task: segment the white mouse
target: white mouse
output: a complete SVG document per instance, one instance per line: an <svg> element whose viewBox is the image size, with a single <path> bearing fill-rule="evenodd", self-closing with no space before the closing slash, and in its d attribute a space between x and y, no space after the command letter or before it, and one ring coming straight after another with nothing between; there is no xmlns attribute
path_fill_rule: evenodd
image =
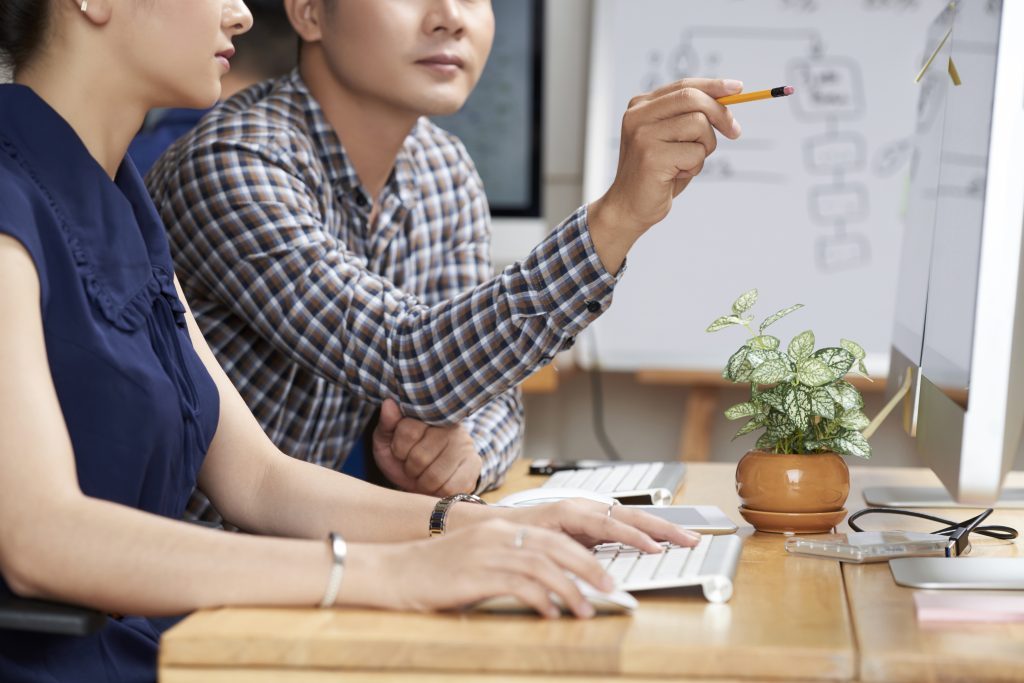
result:
<svg viewBox="0 0 1024 683"><path fill-rule="evenodd" d="M615 500L610 496L586 490L571 488L542 487L524 490L510 494L498 501L495 505L514 507L525 507L556 502L567 499L580 498L596 501L610 506Z"/></svg>
<svg viewBox="0 0 1024 683"><path fill-rule="evenodd" d="M617 590L607 593L601 592L582 581L576 581L577 585L583 595L595 610L596 614L629 614L636 610L639 604L637 600L628 592ZM533 612L533 609L514 596L506 595L487 599L473 605L471 609L477 611L508 613ZM552 595L553 602L562 609L563 613L568 613L558 596Z"/></svg>

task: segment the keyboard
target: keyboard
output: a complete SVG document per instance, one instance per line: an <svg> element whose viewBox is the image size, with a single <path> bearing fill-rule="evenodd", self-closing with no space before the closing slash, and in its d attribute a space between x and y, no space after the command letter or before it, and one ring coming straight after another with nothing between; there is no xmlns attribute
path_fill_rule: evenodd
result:
<svg viewBox="0 0 1024 683"><path fill-rule="evenodd" d="M617 543L607 543L596 546L593 551L596 558L610 575L617 580L617 589L630 592L701 585L706 600L715 603L727 602L732 596L734 579L742 546L742 539L735 535L702 535L698 544L694 548L682 547L663 542L664 552L657 554L644 553L633 547Z"/></svg>
<svg viewBox="0 0 1024 683"><path fill-rule="evenodd" d="M652 493L650 503L655 504L667 504L671 502L685 475L685 464L676 462L644 462L618 464L588 468L558 471L551 475L541 487L582 489L599 493L614 494L618 496L631 493Z"/></svg>

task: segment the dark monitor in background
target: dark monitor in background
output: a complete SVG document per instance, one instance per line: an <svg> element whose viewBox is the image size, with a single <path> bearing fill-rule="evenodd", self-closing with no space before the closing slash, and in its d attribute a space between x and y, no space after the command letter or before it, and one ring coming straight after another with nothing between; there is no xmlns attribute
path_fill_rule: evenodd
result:
<svg viewBox="0 0 1024 683"><path fill-rule="evenodd" d="M908 192L907 224L899 286L889 387L902 386L911 370L906 424L925 463L937 474L947 491L876 489L864 491L869 504L947 506L953 502L974 506L1024 506L1024 490L999 492L1019 450L1024 419L1024 298L1022 267L1022 235L1024 231L1024 40L1024 2L955 2L938 18L925 40L929 55L948 32L948 38L922 82L915 164ZM951 57L961 84L954 85L946 67Z"/></svg>
<svg viewBox="0 0 1024 683"><path fill-rule="evenodd" d="M476 88L463 108L453 116L434 117L433 121L462 140L480 172L493 217L541 217L542 76L544 32L543 27L543 0L492 0L496 28L494 43L488 63Z"/></svg>

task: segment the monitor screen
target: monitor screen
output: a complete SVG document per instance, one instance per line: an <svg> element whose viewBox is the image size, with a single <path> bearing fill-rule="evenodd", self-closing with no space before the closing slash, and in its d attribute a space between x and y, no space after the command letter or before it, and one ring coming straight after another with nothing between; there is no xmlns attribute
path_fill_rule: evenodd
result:
<svg viewBox="0 0 1024 683"><path fill-rule="evenodd" d="M897 301L890 384L899 386L906 366L919 369L912 390L910 432L916 436L916 448L957 502L987 505L995 499L1018 451L1024 415L1024 289L1021 282L1024 262L1024 160L1015 141L1024 141L1024 45L1015 37L1024 34L1024 3L982 2L952 2L933 24L925 40L924 55L936 55L921 84L914 165L908 187L905 237Z"/></svg>
<svg viewBox="0 0 1024 683"><path fill-rule="evenodd" d="M495 19L495 39L489 60L479 82L463 108L451 117L433 117L433 121L461 139L475 163L483 181L492 216L540 217L541 213L540 190L541 182L541 114L543 23L543 0L492 0Z"/></svg>

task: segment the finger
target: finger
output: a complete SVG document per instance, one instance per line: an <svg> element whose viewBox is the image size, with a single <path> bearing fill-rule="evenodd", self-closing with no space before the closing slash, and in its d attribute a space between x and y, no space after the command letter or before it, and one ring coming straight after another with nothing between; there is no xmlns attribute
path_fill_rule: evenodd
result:
<svg viewBox="0 0 1024 683"><path fill-rule="evenodd" d="M404 418L396 425L391 442L391 448L395 451L395 455L401 460L406 461L412 448L418 443L423 436L430 428L428 425L414 418Z"/></svg>
<svg viewBox="0 0 1024 683"><path fill-rule="evenodd" d="M652 133L661 141L670 143L683 142L695 142L700 144L705 148L704 157L709 156L716 150L718 142L715 132L706 116L701 112L692 112L678 116L661 120L649 125Z"/></svg>
<svg viewBox="0 0 1024 683"><path fill-rule="evenodd" d="M578 617L587 618L593 616L594 611L576 584L557 563L543 551L529 549L525 546L507 554L506 568L520 573L544 587L548 592L557 595L563 605Z"/></svg>
<svg viewBox="0 0 1024 683"><path fill-rule="evenodd" d="M598 589L606 592L614 589L615 583L611 576L605 571L591 552L565 534L541 528L535 529L531 526L524 537L524 545L544 551L548 557L559 565L563 570L568 571Z"/></svg>
<svg viewBox="0 0 1024 683"><path fill-rule="evenodd" d="M647 161L655 172L652 177L659 178L665 182L670 182L682 178L693 178L701 172L704 166L705 157L705 148L701 143L693 142L682 142L668 143L662 142L653 147L650 152Z"/></svg>
<svg viewBox="0 0 1024 683"><path fill-rule="evenodd" d="M494 591L492 595L512 595L544 617L551 619L558 618L561 614L560 608L553 603L549 590L543 585L520 573L509 572L503 575L503 579L500 583L501 588Z"/></svg>
<svg viewBox="0 0 1024 683"><path fill-rule="evenodd" d="M694 546L699 542L701 535L696 532L675 524L651 514L624 506L619 506L612 512L615 519L639 529L654 539L665 541L682 546Z"/></svg>
<svg viewBox="0 0 1024 683"><path fill-rule="evenodd" d="M633 100L638 102L647 101L658 98L669 93L687 88L694 88L700 90L715 99L726 96L740 93L743 89L743 82L731 79L685 78L662 86Z"/></svg>
<svg viewBox="0 0 1024 683"><path fill-rule="evenodd" d="M449 434L446 428L431 427L427 429L410 449L404 465L404 469L407 475L417 479L421 477L445 452ZM448 469L446 473L449 477L452 470ZM450 466L454 469L454 461Z"/></svg>
<svg viewBox="0 0 1024 683"><path fill-rule="evenodd" d="M642 104L629 112L630 116L642 121L651 121L671 118L695 112L702 112L714 128L730 139L738 138L742 130L730 110L703 91L693 88L684 89L670 92Z"/></svg>
<svg viewBox="0 0 1024 683"><path fill-rule="evenodd" d="M402 419L402 415L397 403L393 400L389 398L384 401L382 405L378 422L372 437L374 447L389 448L395 432L396 427Z"/></svg>
<svg viewBox="0 0 1024 683"><path fill-rule="evenodd" d="M426 469L417 479L419 490L426 492L439 497L448 494L441 493L445 486L455 475L463 463L459 457L451 455L450 450L441 453Z"/></svg>
<svg viewBox="0 0 1024 683"><path fill-rule="evenodd" d="M461 458L455 470L449 478L433 491L433 496L442 497L459 493L473 493L476 488L481 470L479 455L473 454L472 459Z"/></svg>

